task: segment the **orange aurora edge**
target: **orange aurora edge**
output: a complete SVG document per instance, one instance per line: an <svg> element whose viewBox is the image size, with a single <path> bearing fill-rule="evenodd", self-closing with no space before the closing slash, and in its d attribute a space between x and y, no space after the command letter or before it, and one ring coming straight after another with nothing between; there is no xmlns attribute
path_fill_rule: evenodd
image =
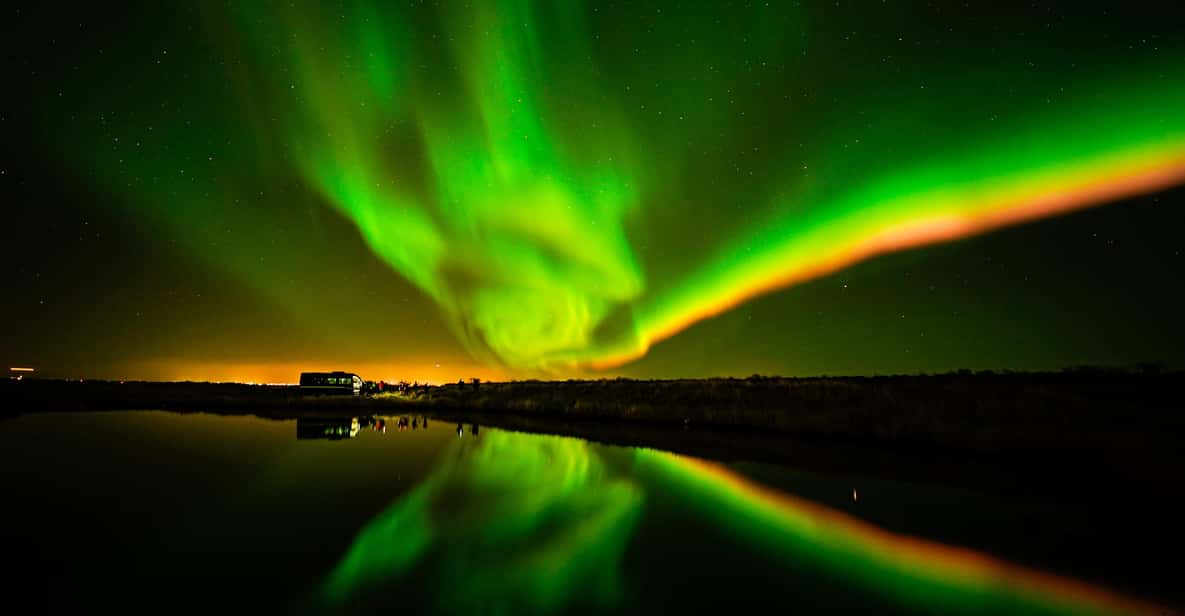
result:
<svg viewBox="0 0 1185 616"><path fill-rule="evenodd" d="M878 560L909 570L927 571L939 577L965 583L1002 585L1023 592L1059 601L1090 606L1116 612L1138 614L1170 614L1165 607L1121 595L1089 584L1016 565L970 549L954 547L887 531L846 514L755 483L719 464L667 453L669 461L703 481L713 483L724 490L742 497L744 501L783 518L793 518L811 527L854 540Z"/></svg>
<svg viewBox="0 0 1185 616"><path fill-rule="evenodd" d="M590 359L585 364L599 371L615 367L643 357L653 344L669 338L696 323L718 315L752 298L832 273L872 257L934 243L954 240L1012 225L1105 204L1118 200L1169 188L1185 182L1185 139L1174 143L1078 165L1072 175L1062 172L1047 173L1008 182L1006 186L987 190L987 196L977 200L987 203L967 213L949 214L911 220L859 239L850 247L838 249L814 262L790 264L783 270L767 277L743 279L733 290L692 306L648 331L643 330L641 343L637 347L609 356ZM904 197L908 200L926 200L927 194ZM1056 173L1058 179L1045 179Z"/></svg>

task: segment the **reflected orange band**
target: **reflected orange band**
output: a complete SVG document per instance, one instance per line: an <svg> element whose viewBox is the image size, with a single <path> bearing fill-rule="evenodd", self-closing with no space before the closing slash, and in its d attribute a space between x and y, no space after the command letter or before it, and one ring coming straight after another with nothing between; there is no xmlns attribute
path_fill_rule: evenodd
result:
<svg viewBox="0 0 1185 616"><path fill-rule="evenodd" d="M846 514L753 482L722 465L672 454L662 455L689 474L719 490L737 495L746 503L793 525L825 533L837 541L854 542L880 562L897 569L926 572L937 579L951 580L964 585L987 586L1002 586L1061 602L1115 612L1142 614L1169 614L1164 607L1126 597L1082 582L1016 565L970 549L960 548L890 532Z"/></svg>

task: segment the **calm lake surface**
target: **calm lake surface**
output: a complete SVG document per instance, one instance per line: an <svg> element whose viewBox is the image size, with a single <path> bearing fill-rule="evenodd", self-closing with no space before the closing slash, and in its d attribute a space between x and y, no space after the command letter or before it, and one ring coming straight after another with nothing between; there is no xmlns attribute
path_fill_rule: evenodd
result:
<svg viewBox="0 0 1185 616"><path fill-rule="evenodd" d="M744 463L724 464L648 449L607 446L572 438L519 433L417 417L319 421L143 411L25 415L0 422L0 475L5 489L2 523L9 594L37 587L42 607L75 604L89 608L180 609L213 606L308 612L385 611L488 613L711 611L790 611L812 613L1088 613L1163 612L1141 599L1163 599L1179 573L1139 564L1150 549L1139 535L1115 537L1143 517L1136 504L1110 508L1044 490L942 485L820 475L780 466Z"/></svg>

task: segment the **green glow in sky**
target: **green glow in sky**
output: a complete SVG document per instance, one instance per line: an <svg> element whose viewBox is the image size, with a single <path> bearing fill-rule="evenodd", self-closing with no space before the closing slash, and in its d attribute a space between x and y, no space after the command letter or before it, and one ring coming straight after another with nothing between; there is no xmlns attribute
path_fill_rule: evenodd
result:
<svg viewBox="0 0 1185 616"><path fill-rule="evenodd" d="M356 1L337 6L247 3L179 15L176 27L190 37L172 46L161 40L140 64L133 48L79 58L85 83L60 97L70 124L50 132L50 146L135 221L180 253L232 280L293 320L308 348L264 352L262 342L245 341L258 361L317 357L335 344L369 358L424 367L464 355L513 375L580 373L640 359L656 343L757 297L846 268L872 256L949 240L1177 186L1185 176L1185 50L1179 36L1145 36L1144 11L1113 15L1106 24L1085 8L1036 18L1029 9L959 7L941 10L925 3L869 6L672 6L659 2L620 10L597 3L485 0L473 3L402 7ZM401 331L401 348L370 347L370 329ZM447 329L460 348L442 342L436 327ZM330 331L328 320L352 324L346 332ZM922 365L949 360L933 349ZM857 344L840 332L827 342ZM128 64L118 83L104 78ZM173 347L203 338L179 336ZM368 259L386 267L384 280Z"/></svg>
<svg viewBox="0 0 1185 616"><path fill-rule="evenodd" d="M637 84L651 92L638 107L668 107L680 119L660 129L629 120L623 112L633 86L607 81L589 25L588 6L507 1L478 3L469 9L441 10L430 36L400 13L360 9L346 14L331 37L298 12L281 44L266 51L292 69L293 106L285 112L294 158L303 176L355 224L373 251L435 300L472 354L523 369L615 364L644 354L650 343L757 294L825 273L877 252L938 241L1171 185L1185 177L1185 115L1185 80L1168 78L1182 70L1181 63L1096 74L1057 98L1013 103L987 122L950 128L964 120L962 77L939 75L937 87L888 95L874 117L853 118L823 142L803 146L801 134L814 120L788 94L773 108L779 124L766 126L771 171L753 180L761 189L702 204L711 210L739 204L764 211L754 223L712 238L664 277L649 272L631 244L626 223L647 217L644 210L676 210L683 206L662 185L682 180L685 143L716 149L735 148L734 127L701 98L702 83L686 87L656 66L654 83ZM707 40L692 58L668 60L677 66L693 61L709 66L757 62L769 49L736 51ZM808 26L790 19L785 41L754 28L755 37L785 54ZM698 233L694 222L669 233ZM244 19L251 37L260 19Z"/></svg>
<svg viewBox="0 0 1185 616"><path fill-rule="evenodd" d="M470 350L513 365L534 367L554 352L590 346L594 330L615 307L635 299L643 288L642 276L626 239L622 217L636 201L626 163L629 143L619 120L606 108L583 120L592 124L566 130L555 118L541 83L563 88L563 98L600 99L593 75L580 64L587 55L578 4L555 9L552 36L568 43L559 53L573 61L559 61L540 45L531 8L527 3L478 4L473 11L446 11L441 16L449 40L443 53L453 69L444 74L419 75L415 68L425 51L405 41L410 36L398 15L361 11L354 18L357 64L344 71L322 62L326 57L296 40L289 50L304 103L292 120L300 167L306 178L357 225L366 241L377 254L436 300ZM389 153L400 139L383 136L390 126L406 123L415 134L414 155Z"/></svg>

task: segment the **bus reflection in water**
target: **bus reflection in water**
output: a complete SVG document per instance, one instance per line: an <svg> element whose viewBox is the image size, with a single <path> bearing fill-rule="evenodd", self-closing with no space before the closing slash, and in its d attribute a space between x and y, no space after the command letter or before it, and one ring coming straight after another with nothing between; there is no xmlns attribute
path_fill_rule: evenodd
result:
<svg viewBox="0 0 1185 616"><path fill-rule="evenodd" d="M300 417L296 420L298 440L313 439L336 440L354 438L362 429L369 429L382 434L386 434L388 421L392 421L398 431L421 428L428 429L428 417L403 417L391 418L376 416L365 416L361 417ZM471 434L476 435L478 428L475 423L470 429ZM459 434L462 428L458 425Z"/></svg>
<svg viewBox="0 0 1185 616"><path fill-rule="evenodd" d="M355 437L360 429L360 425L358 417L346 418L297 418L296 424L297 440L312 439L341 440Z"/></svg>

